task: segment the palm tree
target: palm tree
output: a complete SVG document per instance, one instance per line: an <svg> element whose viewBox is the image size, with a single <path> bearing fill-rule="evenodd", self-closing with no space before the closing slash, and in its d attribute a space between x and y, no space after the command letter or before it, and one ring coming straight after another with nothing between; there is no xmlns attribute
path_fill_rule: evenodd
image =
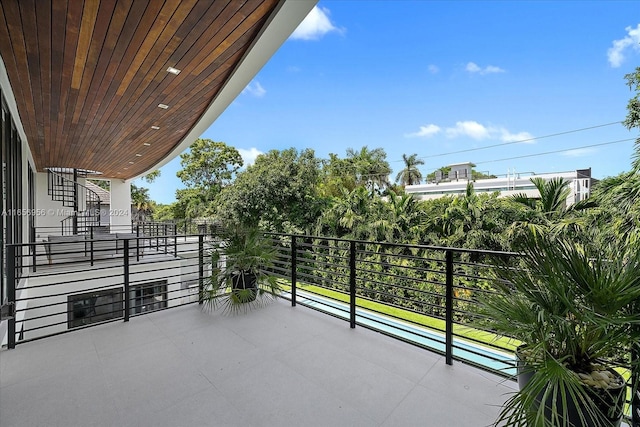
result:
<svg viewBox="0 0 640 427"><path fill-rule="evenodd" d="M591 198L598 207L592 210L594 229L602 230L597 237L608 242L624 246L640 243L640 173L631 171L601 180L595 188Z"/></svg>
<svg viewBox="0 0 640 427"><path fill-rule="evenodd" d="M524 205L536 211L547 219L551 219L555 217L562 216L566 209L566 200L570 192L568 186L569 182L562 178L557 177L547 181L540 177L536 177L530 179L540 194L540 199L533 199L523 193L513 195L511 200Z"/></svg>
<svg viewBox="0 0 640 427"><path fill-rule="evenodd" d="M400 243L416 243L419 237L422 218L420 207L420 202L411 195L407 194L398 194L393 191L389 191L387 202L380 205L380 209L376 212L371 212L373 214L368 227L370 240Z"/></svg>
<svg viewBox="0 0 640 427"><path fill-rule="evenodd" d="M386 160L386 152L381 148L370 150L365 145L360 151L356 151L351 148L346 149L347 158L352 162L356 175L356 180L358 185L363 185L371 191L377 190L383 190L387 188L389 184L388 176L391 172L391 168Z"/></svg>
<svg viewBox="0 0 640 427"><path fill-rule="evenodd" d="M539 191L540 199L529 198L526 194L517 194L511 197L511 200L526 207L527 211L525 221L514 223L510 230L511 236L521 240L523 231L528 230L535 234L544 234L551 233L557 235L563 233L572 233L585 227L587 218L583 214L583 210L590 207L590 203L582 202L567 207L567 198L570 193L569 182L563 178L554 178L545 182L543 178L537 177L530 180Z"/></svg>
<svg viewBox="0 0 640 427"><path fill-rule="evenodd" d="M627 106L627 115L622 124L629 130L635 129L640 129L640 67L636 67L634 71L626 75L625 78L630 89L635 92L635 96L630 99ZM640 137L635 142L635 151L633 157L633 172L638 173L640 172Z"/></svg>
<svg viewBox="0 0 640 427"><path fill-rule="evenodd" d="M145 221L147 217L153 212L154 202L150 198L148 193L150 189L143 187L139 187L132 183L131 188L131 197L134 219L137 221Z"/></svg>
<svg viewBox="0 0 640 427"><path fill-rule="evenodd" d="M403 186L408 185L413 185L420 184L422 180L422 176L421 172L417 168L418 165L424 165L424 161L417 158L417 154L415 153L409 156L403 153L403 161L406 167L397 174L395 181L400 182Z"/></svg>
<svg viewBox="0 0 640 427"><path fill-rule="evenodd" d="M342 196L338 198L334 198L332 205L322 213L318 220L316 230L318 234L323 234L337 237L360 238L368 234L369 224L368 219L371 211L375 211L376 200L380 198L370 192L362 185L349 192L346 188L342 188Z"/></svg>

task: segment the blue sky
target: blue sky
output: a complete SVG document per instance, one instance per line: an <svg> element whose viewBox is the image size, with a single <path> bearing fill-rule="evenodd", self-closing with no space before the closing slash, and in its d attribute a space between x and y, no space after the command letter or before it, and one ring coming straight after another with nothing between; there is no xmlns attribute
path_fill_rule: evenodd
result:
<svg viewBox="0 0 640 427"><path fill-rule="evenodd" d="M629 132L621 125L631 93L623 78L640 64L640 7L636 1L338 1L321 1L237 99L201 137L223 142L238 149L248 164L260 153L291 148L314 148L317 157L326 158L333 152L344 158L347 148L384 148L394 176L402 167L402 154L416 154L426 162L421 168L424 175L450 163L475 162L478 170L500 175L509 172L559 172L591 167L593 176L601 178L629 170L636 132ZM162 168L162 175L154 184L140 184L149 187L152 200L162 203L175 201L175 190L183 186L175 174L180 168L178 157Z"/></svg>

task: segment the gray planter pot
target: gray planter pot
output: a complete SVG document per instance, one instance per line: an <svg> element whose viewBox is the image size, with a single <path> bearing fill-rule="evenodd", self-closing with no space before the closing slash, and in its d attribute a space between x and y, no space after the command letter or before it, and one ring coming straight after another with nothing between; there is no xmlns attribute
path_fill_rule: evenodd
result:
<svg viewBox="0 0 640 427"><path fill-rule="evenodd" d="M603 414L614 414L604 423L600 420L595 420L586 411L579 411L578 408L583 404L569 400L567 403L567 414L564 416L569 420L569 425L587 427L619 427L622 421L625 401L626 397L626 385L623 380L619 382L623 385L617 388L607 390L590 387L588 387L587 392L589 396ZM534 375L534 371L520 358L519 347L516 351L517 371L517 378L520 391L527 385ZM550 421L553 404L550 397L545 403L545 418ZM562 412L562 405L559 401L555 403L558 412ZM579 412L583 413L586 419L586 423L582 423L579 416ZM539 395L535 402L539 405L542 400L542 395ZM616 371L609 369L616 377L622 378Z"/></svg>

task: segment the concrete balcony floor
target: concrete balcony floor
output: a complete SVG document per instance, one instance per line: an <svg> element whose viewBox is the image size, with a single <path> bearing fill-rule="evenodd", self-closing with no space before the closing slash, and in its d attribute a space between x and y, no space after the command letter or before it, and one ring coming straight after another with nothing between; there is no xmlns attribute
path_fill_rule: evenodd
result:
<svg viewBox="0 0 640 427"><path fill-rule="evenodd" d="M131 318L129 323L115 322L19 345L13 350L0 351L0 423L3 427L20 426L303 426L487 426L495 420L500 405L515 388L515 383L458 362L453 367L445 365L443 357L361 327L351 330L348 323L301 306L292 308L287 301L279 300L264 307L236 316L204 311L193 305Z"/></svg>

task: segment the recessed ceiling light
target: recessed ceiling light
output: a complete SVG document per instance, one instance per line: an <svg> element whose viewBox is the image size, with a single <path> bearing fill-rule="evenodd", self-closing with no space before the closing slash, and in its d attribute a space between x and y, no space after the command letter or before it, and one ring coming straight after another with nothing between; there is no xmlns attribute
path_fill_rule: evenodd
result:
<svg viewBox="0 0 640 427"><path fill-rule="evenodd" d="M168 105L164 104L158 104L158 107L164 109L168 109L169 107Z"/></svg>
<svg viewBox="0 0 640 427"><path fill-rule="evenodd" d="M149 146L152 144L148 143L143 143L144 146Z"/></svg>
<svg viewBox="0 0 640 427"><path fill-rule="evenodd" d="M173 67L169 67L166 71L175 75L177 75L182 71Z"/></svg>
<svg viewBox="0 0 640 427"><path fill-rule="evenodd" d="M151 125L151 129L155 130L159 130L161 128L158 126L154 126L156 125L152 126Z"/></svg>
<svg viewBox="0 0 640 427"><path fill-rule="evenodd" d="M127 167L122 168L125 170L126 170L129 168Z"/></svg>
<svg viewBox="0 0 640 427"><path fill-rule="evenodd" d="M134 164L134 162L132 161L130 161L129 164Z"/></svg>
<svg viewBox="0 0 640 427"><path fill-rule="evenodd" d="M135 156L137 157L141 157L142 155L138 153L136 153Z"/></svg>

